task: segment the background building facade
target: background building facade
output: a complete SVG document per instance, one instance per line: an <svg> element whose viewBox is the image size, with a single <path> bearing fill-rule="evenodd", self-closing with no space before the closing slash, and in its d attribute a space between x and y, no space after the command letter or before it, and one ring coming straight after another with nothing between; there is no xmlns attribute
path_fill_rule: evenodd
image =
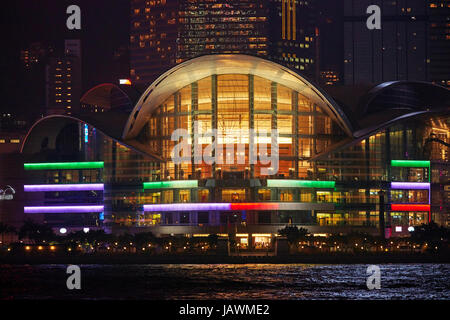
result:
<svg viewBox="0 0 450 320"><path fill-rule="evenodd" d="M80 40L65 40L65 46L64 55L49 58L46 68L46 114L70 114L80 112L80 105L79 101L81 96L82 89L81 58L81 44Z"/></svg>
<svg viewBox="0 0 450 320"><path fill-rule="evenodd" d="M404 0L400 1L372 1L344 0L344 84L351 85L366 83L377 83L385 81L402 80L411 80L428 81L448 87L448 76L450 72L449 62L444 57L450 53L448 30L443 26L448 24L449 9L447 1ZM369 30L365 24L369 15L365 12L370 5L378 5L381 10L381 30Z"/></svg>
<svg viewBox="0 0 450 320"><path fill-rule="evenodd" d="M155 1L133 0L131 8L130 55L130 74L133 82L149 85L159 75L179 63L201 55L226 53L237 54L247 54L267 58L298 71L312 78L316 76L317 45L315 39L318 32L315 26L314 1L277 0L211 1Z"/></svg>

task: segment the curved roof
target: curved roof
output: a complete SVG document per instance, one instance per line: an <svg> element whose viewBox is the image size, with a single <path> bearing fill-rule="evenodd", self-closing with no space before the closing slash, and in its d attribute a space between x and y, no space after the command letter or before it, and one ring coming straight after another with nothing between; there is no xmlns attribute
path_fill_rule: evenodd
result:
<svg viewBox="0 0 450 320"><path fill-rule="evenodd" d="M119 86L115 84L111 83L103 83L94 87L89 90L81 97L80 102L83 104L95 105L100 106L106 109L121 108L126 110L130 110L139 98L141 94L139 91L132 87L123 85Z"/></svg>
<svg viewBox="0 0 450 320"><path fill-rule="evenodd" d="M361 100L360 103L361 110L365 115L380 112L385 112L386 109L393 110L404 110L404 112L410 112L422 110L434 110L444 107L448 108L450 105L450 91L446 88L430 83L418 81L392 81L379 84L369 90Z"/></svg>
<svg viewBox="0 0 450 320"><path fill-rule="evenodd" d="M398 121L422 114L445 112L450 110L450 90L440 86L425 82L409 81L393 81L380 84L374 87L365 94L360 100L358 107L360 114L358 121L358 126L352 135L357 138L369 135L386 127Z"/></svg>
<svg viewBox="0 0 450 320"><path fill-rule="evenodd" d="M318 105L336 121L349 136L352 132L352 127L345 114L336 102L322 90L314 85L305 78L287 68L273 62L260 58L252 56L237 54L220 54L216 55L207 55L192 59L178 65L168 71L162 75L150 85L138 101L131 114L123 133L123 138L128 139L136 137L144 125L147 117L171 95L186 86L194 82L215 74L250 74L271 80L299 92L311 100Z"/></svg>
<svg viewBox="0 0 450 320"><path fill-rule="evenodd" d="M334 88L328 91L344 106L347 113L352 115L351 120L354 126L353 139L346 139L340 143L332 146L327 150L313 158L314 161L322 158L331 152L335 152L348 147L392 125L405 120L412 119L430 114L441 115L448 115L450 112L450 90L444 87L430 83L415 81L392 81L377 85L365 90L361 87L355 91L355 96L348 97L350 87L338 88Z"/></svg>
<svg viewBox="0 0 450 320"><path fill-rule="evenodd" d="M450 90L444 87L430 83L417 81L392 81L374 85L369 85L365 84L356 86L330 86L325 89L341 107L347 115L352 123L355 132L375 124L382 124L399 116L415 115L415 113L424 111L429 112L441 111L450 108Z"/></svg>

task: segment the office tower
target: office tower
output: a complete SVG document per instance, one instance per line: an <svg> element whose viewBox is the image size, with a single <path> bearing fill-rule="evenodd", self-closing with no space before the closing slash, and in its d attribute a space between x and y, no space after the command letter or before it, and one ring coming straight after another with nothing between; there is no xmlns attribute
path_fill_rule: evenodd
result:
<svg viewBox="0 0 450 320"><path fill-rule="evenodd" d="M336 69L331 68L324 70L320 71L320 75L319 84L323 86L330 86L338 84L340 80L339 75Z"/></svg>
<svg viewBox="0 0 450 320"><path fill-rule="evenodd" d="M448 84L450 69L448 60L450 36L447 28L449 8L443 1L428 1L420 0L394 1L344 0L344 74L345 84L368 83L397 80L410 80L429 81L442 85ZM368 5L377 4L381 10L381 30L369 30L365 24L369 15L366 12Z"/></svg>
<svg viewBox="0 0 450 320"><path fill-rule="evenodd" d="M241 0L230 0L228 1L184 1L180 2L180 30L177 51L177 63L200 55L222 53L239 53L265 57L268 53L268 44L267 5L267 1Z"/></svg>
<svg viewBox="0 0 450 320"><path fill-rule="evenodd" d="M315 6L315 1L277 0L279 1L272 0L270 3L270 19L271 41L270 45L271 49L270 59L297 71L317 81L318 71L317 72L318 54L318 43L316 39L319 35L319 31L316 25Z"/></svg>
<svg viewBox="0 0 450 320"><path fill-rule="evenodd" d="M78 112L80 107L79 100L81 96L81 44L80 40L66 40L64 54L62 55L50 58L46 68L46 114L70 114Z"/></svg>
<svg viewBox="0 0 450 320"><path fill-rule="evenodd" d="M20 86L20 92L19 90L19 85L14 88L19 93L14 100L17 106L28 106L30 111L26 113L26 117L31 121L40 116L44 113L45 101L46 84L44 80L45 76L46 66L49 58L53 53L54 49L52 47L41 42L33 42L20 50L20 63L21 67L19 70L20 74L17 75L17 79L23 84L28 84ZM34 85L29 85L31 83Z"/></svg>
<svg viewBox="0 0 450 320"><path fill-rule="evenodd" d="M159 1L131 0L130 55L130 76L134 83L148 83L152 81L165 70L175 65L178 30L178 1Z"/></svg>
<svg viewBox="0 0 450 320"><path fill-rule="evenodd" d="M50 54L55 50L50 46L46 46L40 42L33 42L26 48L20 51L20 58L22 65L25 70L29 70L33 67L40 64L40 63L45 62L49 54Z"/></svg>
<svg viewBox="0 0 450 320"><path fill-rule="evenodd" d="M316 23L319 29L319 37L315 39L318 43L317 47L319 48L316 53L320 58L316 67L320 70L319 77L319 84L324 85L330 85L330 81L334 84L341 84L343 76L343 44L344 40L343 25L344 13L343 0L334 0L330 1L316 1L315 11L316 13Z"/></svg>
<svg viewBox="0 0 450 320"><path fill-rule="evenodd" d="M434 0L429 2L428 8L429 16L429 50L430 66L429 70L430 74L430 81L440 85L450 87L450 27L450 4L448 0Z"/></svg>
<svg viewBox="0 0 450 320"><path fill-rule="evenodd" d="M80 66L81 64L81 41L79 40L75 40L71 39L69 40L65 40L65 55L68 56L72 57L76 57L80 59Z"/></svg>

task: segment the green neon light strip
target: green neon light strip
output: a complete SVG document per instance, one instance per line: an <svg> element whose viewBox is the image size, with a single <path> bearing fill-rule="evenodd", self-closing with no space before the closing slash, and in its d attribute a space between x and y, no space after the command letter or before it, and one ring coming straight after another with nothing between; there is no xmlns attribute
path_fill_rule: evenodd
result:
<svg viewBox="0 0 450 320"><path fill-rule="evenodd" d="M104 168L104 162L62 162L58 163L24 163L24 170L63 170L68 169L66 170L73 169L91 169Z"/></svg>
<svg viewBox="0 0 450 320"><path fill-rule="evenodd" d="M298 188L335 188L335 181L322 181L300 180L296 180L272 179L268 179L267 182L267 186L270 187L275 187Z"/></svg>
<svg viewBox="0 0 450 320"><path fill-rule="evenodd" d="M418 160L391 160L391 166L394 167L418 167L429 168L430 166L430 161Z"/></svg>
<svg viewBox="0 0 450 320"><path fill-rule="evenodd" d="M144 182L143 185L144 190L147 189L155 189L176 188L197 188L198 186L198 180L178 180L174 181L170 181L148 182Z"/></svg>

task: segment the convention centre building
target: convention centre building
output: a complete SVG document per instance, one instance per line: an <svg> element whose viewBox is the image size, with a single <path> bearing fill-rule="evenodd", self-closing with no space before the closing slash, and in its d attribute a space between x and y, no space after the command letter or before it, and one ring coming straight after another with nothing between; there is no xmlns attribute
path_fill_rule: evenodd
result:
<svg viewBox="0 0 450 320"><path fill-rule="evenodd" d="M227 54L202 56L182 63L163 74L146 88L138 88L129 81L101 84L86 92L81 99L82 110L79 114L47 116L36 122L28 132L21 149L26 177L23 189L25 195L24 214L64 232L86 228L101 229L113 233L150 231L157 235L179 235L198 236L233 234L243 246L264 247L271 242L279 230L287 225L301 226L318 235L359 231L378 234L381 220L394 236L406 235L412 227L431 221L448 226L450 222L449 190L450 90L425 82L399 81L356 87L334 87L320 88L296 72L270 61L252 56Z"/></svg>

